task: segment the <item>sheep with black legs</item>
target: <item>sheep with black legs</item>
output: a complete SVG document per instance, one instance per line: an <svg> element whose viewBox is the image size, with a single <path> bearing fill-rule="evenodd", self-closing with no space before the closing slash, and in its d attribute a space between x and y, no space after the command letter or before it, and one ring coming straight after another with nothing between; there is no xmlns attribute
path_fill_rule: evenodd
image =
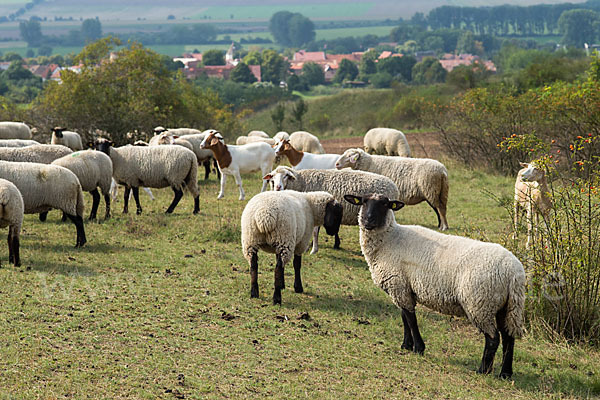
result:
<svg viewBox="0 0 600 400"><path fill-rule="evenodd" d="M405 136L401 131L389 128L372 128L364 135L364 149L367 153L392 156L410 157L411 155L410 148Z"/></svg>
<svg viewBox="0 0 600 400"><path fill-rule="evenodd" d="M83 150L83 146L82 142L81 137L77 132L68 131L61 127L56 127L52 129L51 144L58 145L63 145L75 151L79 150Z"/></svg>
<svg viewBox="0 0 600 400"><path fill-rule="evenodd" d="M344 198L351 204L360 205L359 221L361 249L369 267L374 283L388 293L395 305L402 309L402 317L404 328L404 340L401 347L422 354L426 348L419 332L415 311L416 304L420 303L433 310L446 314L465 317L485 335L485 346L482 360L478 373L491 373L494 357L502 337L503 351L503 361L500 378L510 378L513 372L512 367L514 340L523 333L523 313L525 297L525 273L521 262L510 252L498 244L486 243L463 237L447 235L419 226L406 226L397 224L393 211L399 210L405 204L380 195L356 196L349 194Z"/></svg>
<svg viewBox="0 0 600 400"><path fill-rule="evenodd" d="M343 216L341 224L346 225L358 225L358 215L360 207L348 204L344 200L344 195L351 192L357 195L364 195L377 192L390 198L398 198L398 189L391 179L384 176L367 172L348 169L342 170L320 170L312 169L297 171L285 166L280 166L262 178L271 182L273 190L277 191L286 190L293 190L302 192L323 191L330 192L343 207ZM313 244L311 254L318 253L318 245L319 225L313 231ZM340 246L339 233L335 231L335 242L333 248L337 250Z"/></svg>
<svg viewBox="0 0 600 400"><path fill-rule="evenodd" d="M446 217L449 187L448 180L448 172L445 166L437 160L422 158L414 158L371 155L359 148L346 150L336 161L336 169L349 167L356 170L361 170L375 173L389 177L397 185L399 192L399 199L407 205L415 205L425 200L435 212L438 220L438 229L443 230L449 229Z"/></svg>
<svg viewBox="0 0 600 400"><path fill-rule="evenodd" d="M11 182L4 179L0 179L0 228L9 227L8 239L9 261L15 266L21 266L19 251L19 240L24 214L24 202L21 194L15 185Z"/></svg>
<svg viewBox="0 0 600 400"><path fill-rule="evenodd" d="M241 238L243 254L250 264L251 284L251 298L259 297L259 292L257 280L258 274L258 249L276 254L275 280L273 299L273 304L281 304L281 289L285 288L284 277L284 267L292 258L295 272L295 279L294 288L296 293L303 293L303 288L300 272L302 255L309 247L313 230L315 226L323 225L328 233L337 232L342 218L342 206L328 192L314 192L304 193L288 190L276 192L263 192L253 197L247 204L241 216Z"/></svg>

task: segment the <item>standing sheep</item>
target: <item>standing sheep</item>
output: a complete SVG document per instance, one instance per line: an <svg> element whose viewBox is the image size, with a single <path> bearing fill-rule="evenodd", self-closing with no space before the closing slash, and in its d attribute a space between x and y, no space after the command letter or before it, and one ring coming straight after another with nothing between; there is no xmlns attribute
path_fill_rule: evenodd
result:
<svg viewBox="0 0 600 400"><path fill-rule="evenodd" d="M25 147L33 145L39 145L40 143L34 140L16 139L0 139L0 147Z"/></svg>
<svg viewBox="0 0 600 400"><path fill-rule="evenodd" d="M415 205L425 200L434 210L438 219L438 228L443 231L449 228L446 218L449 185L448 184L448 173L446 167L436 160L428 159L397 157L370 155L361 149L347 149L339 158L336 163L336 168L341 169L346 167L375 173L389 177L397 185L399 192L399 199L407 205Z"/></svg>
<svg viewBox="0 0 600 400"><path fill-rule="evenodd" d="M316 192L304 193L288 190L277 192L264 192L253 197L246 206L241 216L241 238L243 254L250 264L251 284L251 298L259 298L259 290L257 281L258 273L258 249L276 254L275 278L273 300L273 304L281 304L281 289L285 288L284 277L284 266L289 262L293 254L293 262L295 273L295 279L294 288L296 293L303 293L303 288L300 271L302 254L308 249L314 227L323 225L328 233L338 231L342 216L342 206L327 192Z"/></svg>
<svg viewBox="0 0 600 400"><path fill-rule="evenodd" d="M519 163L523 167L518 173L515 184L514 205L514 237L516 240L518 227L518 220L522 209L526 210L527 234L526 248L529 249L534 238L534 234L537 230L539 223L540 214L545 222L552 206L545 171L535 163Z"/></svg>
<svg viewBox="0 0 600 400"><path fill-rule="evenodd" d="M325 151L317 137L305 131L296 131L289 136L289 140L291 144L295 149L306 152L317 154L324 154Z"/></svg>
<svg viewBox="0 0 600 400"><path fill-rule="evenodd" d="M342 170L305 170L297 171L285 166L280 166L262 178L272 182L274 191L293 190L302 192L325 191L331 193L338 202L343 205L343 215L341 225L358 225L358 215L360 207L346 203L344 199L344 194L353 193L360 196L372 193L377 193L392 198L398 198L398 189L392 180L384 176L372 173L348 169ZM319 229L318 225L313 233L313 245L311 255L318 252L318 239ZM334 249L338 249L340 245L339 233L335 231L335 238Z"/></svg>
<svg viewBox="0 0 600 400"><path fill-rule="evenodd" d="M142 214L142 208L139 199L139 186L155 188L171 187L174 193L174 199L166 211L171 214L183 196L183 189L186 188L194 198L194 214L199 213L199 193L197 183L197 172L198 166L196 157L192 151L180 146L125 146L113 149L111 140L103 139L97 139L95 145L96 150L102 151L109 156L113 164L113 176L116 182L125 186L123 214L128 212L128 201L131 190L136 203L137 214Z"/></svg>
<svg viewBox="0 0 600 400"><path fill-rule="evenodd" d="M27 124L21 122L3 121L0 124L0 139L23 139L27 140L32 138L32 134L31 130Z"/></svg>
<svg viewBox="0 0 600 400"><path fill-rule="evenodd" d="M27 162L49 164L53 161L66 155L72 154L72 150L65 146L61 145L55 145L40 144L24 147L8 147L0 148L0 160L18 162Z"/></svg>
<svg viewBox="0 0 600 400"><path fill-rule="evenodd" d="M72 151L83 150L82 141L80 135L76 132L68 131L61 127L56 127L52 129L52 133L51 144L58 145L63 145L70 148Z"/></svg>
<svg viewBox="0 0 600 400"><path fill-rule="evenodd" d="M0 161L0 178L10 181L17 187L23 197L25 214L44 213L54 208L62 210L73 223L77 231L76 247L81 247L87 242L83 223L84 203L83 193L78 178L70 171L63 167L55 165L46 165L37 163Z"/></svg>
<svg viewBox="0 0 600 400"><path fill-rule="evenodd" d="M252 130L246 135L249 137L254 137L269 138L269 135L265 132L264 131Z"/></svg>
<svg viewBox="0 0 600 400"><path fill-rule="evenodd" d="M11 182L4 179L0 179L0 228L9 227L8 240L9 260L13 265L17 267L21 265L19 251L19 240L24 214L24 202L21 194L15 185Z"/></svg>
<svg viewBox="0 0 600 400"><path fill-rule="evenodd" d="M417 323L415 305L420 303L433 310L446 314L465 317L485 335L485 346L479 372L485 374L492 372L494 357L502 336L503 352L503 363L500 374L500 378L510 378L513 372L512 365L515 338L523 334L523 313L525 297L525 273L522 265L513 254L498 244L482 242L462 237L442 234L419 226L405 226L397 224L393 212L403 207L403 203L376 194L362 197L351 195L345 197L350 204L361 205L359 216L361 250L369 266L373 282L389 294L395 305L402 309L402 317L404 328L404 339L401 347L422 354L425 348Z"/></svg>
<svg viewBox="0 0 600 400"><path fill-rule="evenodd" d="M411 155L410 148L405 136L401 131L389 128L372 128L364 135L364 149L367 153L372 154L394 156L410 157Z"/></svg>
<svg viewBox="0 0 600 400"><path fill-rule="evenodd" d="M273 139L275 140L275 144L278 144L280 141L285 140L289 140L290 136L287 132L283 131L281 131L274 135Z"/></svg>

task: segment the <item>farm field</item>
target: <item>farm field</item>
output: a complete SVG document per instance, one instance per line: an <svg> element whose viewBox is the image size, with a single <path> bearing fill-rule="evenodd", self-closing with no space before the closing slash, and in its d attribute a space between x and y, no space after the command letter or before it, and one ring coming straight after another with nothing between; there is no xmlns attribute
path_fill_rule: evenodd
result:
<svg viewBox="0 0 600 400"><path fill-rule="evenodd" d="M8 266L6 247L0 247L0 327L4 335L0 364L0 398L66 397L113 398L263 398L407 398L587 398L600 395L600 353L588 347L547 340L534 328L516 344L513 382L475 374L483 348L483 337L467 322L418 308L418 319L427 348L423 357L401 350L402 324L400 313L385 293L373 285L358 243L358 227L341 227L342 250L332 250L332 240L322 233L319 254L303 256L305 294L292 293L293 269L288 265L282 306L271 305L274 255L259 252L259 299L249 299L249 268L240 251L240 216L246 201L237 201L237 189L230 178L224 200L216 201L218 185L213 174L208 182L201 181L201 214L192 217L192 200L187 193L172 216L163 214L172 197L171 189L155 190L155 202L140 192L144 213L121 215L122 199L113 205L113 219L85 225L88 241L84 249L74 250L75 232L73 225L60 223L60 214L53 210L44 224L34 215L27 215L21 239L23 268ZM466 168L444 159L450 173L449 232L502 242L511 234L508 214L484 190L510 203L513 179ZM436 214L425 204L400 209L396 218L402 223L418 223L434 228ZM243 176L248 200L260 189L260 174ZM416 149L417 134L409 138Z"/></svg>

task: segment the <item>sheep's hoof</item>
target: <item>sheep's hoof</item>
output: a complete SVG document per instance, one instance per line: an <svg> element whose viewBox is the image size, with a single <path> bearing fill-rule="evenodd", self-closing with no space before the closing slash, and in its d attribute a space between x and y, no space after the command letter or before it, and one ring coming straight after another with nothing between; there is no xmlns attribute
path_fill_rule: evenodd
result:
<svg viewBox="0 0 600 400"><path fill-rule="evenodd" d="M249 297L254 298L259 298L259 291L257 287L256 288L252 287L254 288L251 288L251 296Z"/></svg>
<svg viewBox="0 0 600 400"><path fill-rule="evenodd" d="M223 194L219 194L217 197L218 200L222 199L223 197L224 199L224 195Z"/></svg>
<svg viewBox="0 0 600 400"><path fill-rule="evenodd" d="M273 295L273 304L276 305L281 305L282 300L281 298L281 294L279 293L277 293Z"/></svg>
<svg viewBox="0 0 600 400"><path fill-rule="evenodd" d="M425 346L419 347L421 346L415 346L414 349L414 353L421 355L423 355L424 354Z"/></svg>
<svg viewBox="0 0 600 400"><path fill-rule="evenodd" d="M302 285L294 285L294 289L296 293L302 293L304 292L303 287Z"/></svg>
<svg viewBox="0 0 600 400"><path fill-rule="evenodd" d="M238 200L240 201L244 201L245 200L245 196L240 196Z"/></svg>
<svg viewBox="0 0 600 400"><path fill-rule="evenodd" d="M401 345L401 349L410 350L408 351L413 351L413 346L414 348L413 344L404 343Z"/></svg>
<svg viewBox="0 0 600 400"><path fill-rule="evenodd" d="M137 215L141 215L142 213L142 209L137 209L136 212Z"/></svg>
<svg viewBox="0 0 600 400"><path fill-rule="evenodd" d="M512 375L512 373L505 372L501 372L499 376L500 379L506 380L511 379Z"/></svg>
<svg viewBox="0 0 600 400"><path fill-rule="evenodd" d="M318 251L318 249L312 249L310 253L311 254L316 254Z"/></svg>

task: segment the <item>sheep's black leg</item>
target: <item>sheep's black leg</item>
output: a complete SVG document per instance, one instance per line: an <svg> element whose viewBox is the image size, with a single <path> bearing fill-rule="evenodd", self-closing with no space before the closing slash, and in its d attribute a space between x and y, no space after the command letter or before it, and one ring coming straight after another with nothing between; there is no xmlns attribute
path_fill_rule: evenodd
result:
<svg viewBox="0 0 600 400"><path fill-rule="evenodd" d="M123 213L128 213L128 208L129 198L131 190L131 188L126 186L124 192L124 204Z"/></svg>
<svg viewBox="0 0 600 400"><path fill-rule="evenodd" d="M401 346L402 349L406 349L412 351L414 347L414 343L408 320L405 314L405 310L402 310L402 318L404 330L403 342Z"/></svg>
<svg viewBox="0 0 600 400"><path fill-rule="evenodd" d="M61 222L66 222L67 220L67 216L65 212L63 212L63 214L61 218Z"/></svg>
<svg viewBox="0 0 600 400"><path fill-rule="evenodd" d="M139 198L139 187L132 187L133 196L136 203L136 214L140 215L141 213L142 215L142 209Z"/></svg>
<svg viewBox="0 0 600 400"><path fill-rule="evenodd" d="M217 174L217 178L220 179L221 177L220 169L219 169L218 165L217 160L213 158L213 166L215 169Z"/></svg>
<svg viewBox="0 0 600 400"><path fill-rule="evenodd" d="M426 201L429 206L435 211L437 217L438 223L438 228L442 227L441 226L441 219L440 214L437 208L434 206L428 201Z"/></svg>
<svg viewBox="0 0 600 400"><path fill-rule="evenodd" d="M496 352L500 341L500 337L497 331L496 331L493 338L487 334L485 334L485 345L482 359L481 364L477 372L483 374L488 374L492 371L494 358Z"/></svg>
<svg viewBox="0 0 600 400"><path fill-rule="evenodd" d="M94 220L96 219L97 211L99 205L100 199L100 195L97 189L95 189L90 192L92 196L92 206L89 218L89 220Z"/></svg>
<svg viewBox="0 0 600 400"><path fill-rule="evenodd" d="M250 262L250 266L251 288L251 298L259 298L259 289L257 281L258 277L258 259L257 252L252 254Z"/></svg>
<svg viewBox="0 0 600 400"><path fill-rule="evenodd" d="M503 358L501 371L499 375L501 379L510 379L513 373L512 367L513 357L515 338L510 335L507 330L505 325L506 311L506 306L502 310L497 313L496 317L497 325L499 329L501 335L503 352Z"/></svg>
<svg viewBox="0 0 600 400"><path fill-rule="evenodd" d="M173 188L172 189L175 195L173 200L171 204L166 211L166 213L172 213L179 202L183 196L183 191L179 189Z"/></svg>
<svg viewBox="0 0 600 400"><path fill-rule="evenodd" d="M194 199L194 207L193 214L198 214L200 210L199 209L199 196L196 196Z"/></svg>
<svg viewBox="0 0 600 400"><path fill-rule="evenodd" d="M419 354L423 354L425 349L425 345L420 334L417 322L416 315L414 311L409 311L408 309L402 308L403 316L405 316L411 332L413 341L414 343L414 347L413 351Z"/></svg>
<svg viewBox="0 0 600 400"><path fill-rule="evenodd" d="M20 247L19 238L16 234L13 234L12 241L12 246L13 263L15 267L19 267L21 265L20 258L19 245Z"/></svg>
<svg viewBox="0 0 600 400"><path fill-rule="evenodd" d="M205 169L205 175L204 180L208 180L211 170L211 164L210 159L203 161L203 165Z"/></svg>
<svg viewBox="0 0 600 400"><path fill-rule="evenodd" d="M76 246L74 247L81 247L85 244L87 240L86 239L83 221L82 217L74 215L68 214L67 213L67 217L75 224L77 232Z"/></svg>
<svg viewBox="0 0 600 400"><path fill-rule="evenodd" d="M39 219L41 222L45 222L47 218L48 212L49 211L46 211L39 214Z"/></svg>
<svg viewBox="0 0 600 400"><path fill-rule="evenodd" d="M13 263L14 261L13 246L12 233L10 227L9 229L7 241L9 253L9 263Z"/></svg>
<svg viewBox="0 0 600 400"><path fill-rule="evenodd" d="M105 219L109 219L110 218L111 208L111 199L110 194L105 194L104 197L105 204L106 208L105 215Z"/></svg>
<svg viewBox="0 0 600 400"><path fill-rule="evenodd" d="M295 292L298 293L303 293L303 287L301 277L301 256L299 255L294 255L293 264L295 273L294 288Z"/></svg>
<svg viewBox="0 0 600 400"><path fill-rule="evenodd" d="M336 233L334 237L334 241L335 240L333 248L336 249L340 249L340 245L341 243L338 232Z"/></svg>
<svg viewBox="0 0 600 400"><path fill-rule="evenodd" d="M281 291L284 287L284 269L283 262L280 255L278 253L276 256L276 265L274 273L274 285L273 304L281 304Z"/></svg>

